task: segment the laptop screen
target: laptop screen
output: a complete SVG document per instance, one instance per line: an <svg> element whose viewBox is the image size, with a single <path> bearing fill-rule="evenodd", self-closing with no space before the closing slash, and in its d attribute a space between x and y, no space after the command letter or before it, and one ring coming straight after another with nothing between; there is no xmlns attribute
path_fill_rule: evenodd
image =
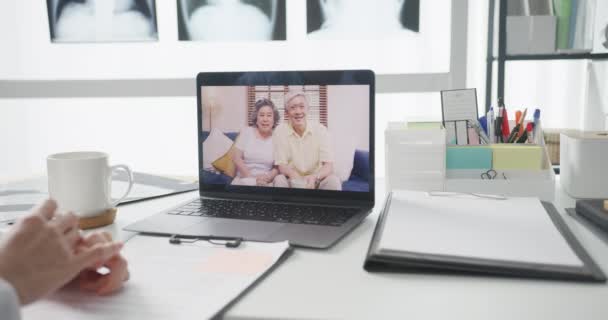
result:
<svg viewBox="0 0 608 320"><path fill-rule="evenodd" d="M202 155L200 165L202 185L223 186L227 189L234 188L276 189L281 188L304 190L351 192L370 192L370 182L373 178L373 158L370 162L370 150L374 150L370 123L371 84L302 84L226 85L207 85L199 80L199 130Z"/></svg>

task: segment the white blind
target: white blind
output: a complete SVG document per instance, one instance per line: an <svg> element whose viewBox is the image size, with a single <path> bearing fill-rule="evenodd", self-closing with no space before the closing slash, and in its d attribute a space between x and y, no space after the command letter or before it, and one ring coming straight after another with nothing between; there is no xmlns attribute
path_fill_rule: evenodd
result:
<svg viewBox="0 0 608 320"><path fill-rule="evenodd" d="M274 103L278 110L281 117L281 122L285 122L288 120L285 111L285 95L290 89L300 90L305 93L309 104L309 109L307 117L310 121L319 122L327 127L327 109L326 86L312 85L307 86L252 86L248 87L248 121L249 125L253 125L252 118L255 108L255 102L263 98L269 99Z"/></svg>

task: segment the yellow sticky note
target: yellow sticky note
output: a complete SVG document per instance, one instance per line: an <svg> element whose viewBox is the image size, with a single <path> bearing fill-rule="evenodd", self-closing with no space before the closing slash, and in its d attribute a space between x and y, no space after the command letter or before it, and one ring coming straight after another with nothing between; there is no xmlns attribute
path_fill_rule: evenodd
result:
<svg viewBox="0 0 608 320"><path fill-rule="evenodd" d="M493 153L493 168L497 170L542 170L543 150L542 146L533 145L511 144L497 144L492 145Z"/></svg>

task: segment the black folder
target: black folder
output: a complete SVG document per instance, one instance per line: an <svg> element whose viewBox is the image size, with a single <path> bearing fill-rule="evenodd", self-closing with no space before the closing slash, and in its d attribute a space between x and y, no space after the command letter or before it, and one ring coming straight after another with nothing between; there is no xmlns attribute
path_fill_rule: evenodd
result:
<svg viewBox="0 0 608 320"><path fill-rule="evenodd" d="M386 218L390 213L392 193L388 194L375 229L363 268L369 272L401 272L479 275L489 275L511 277L534 278L588 282L607 282L604 274L571 232L560 215L551 203L541 202L544 208L554 224L574 252L583 263L581 267L575 266L521 262L517 261L496 260L440 254L429 254L418 252L402 251L397 254L383 254L379 249L380 237L385 227Z"/></svg>

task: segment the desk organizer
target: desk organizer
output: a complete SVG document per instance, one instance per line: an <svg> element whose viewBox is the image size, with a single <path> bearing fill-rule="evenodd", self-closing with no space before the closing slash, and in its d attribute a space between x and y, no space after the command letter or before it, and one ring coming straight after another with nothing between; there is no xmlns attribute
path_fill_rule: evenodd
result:
<svg viewBox="0 0 608 320"><path fill-rule="evenodd" d="M423 132L403 129L395 129L390 126L385 133L386 139L386 172L387 190L398 189L404 189L426 191L443 191L497 194L508 196L533 196L545 201L553 201L555 196L555 175L544 142L539 146L532 145L518 146L526 149L522 149L522 154L532 153L529 161L515 162L511 168L498 158L499 168L492 167L497 173L495 178L491 180L482 179L481 175L489 170L488 161L488 149L500 149L499 153L508 150L511 146L446 146L445 130L441 129L427 130ZM474 154L481 155L485 158L472 165L453 157L454 154L468 157ZM541 154L534 154L534 148ZM492 162L496 161L492 152Z"/></svg>
<svg viewBox="0 0 608 320"><path fill-rule="evenodd" d="M501 167L508 167L500 160L497 167L495 154L493 168L496 172L496 177L491 180L481 179L481 175L488 171L483 169L467 170L447 170L444 191L467 192L493 194L498 194L508 196L533 196L545 201L553 201L555 196L555 175L548 154L547 150L543 143L540 147L540 156L531 150L536 147L538 151L539 146L518 146L529 149L522 150L522 154L526 154L530 153L530 160L523 162L515 162L511 169L501 169ZM492 145L493 150L497 148L503 151L510 148L505 148L499 145ZM522 169L522 168L536 167L540 166L540 170L536 169Z"/></svg>
<svg viewBox="0 0 608 320"><path fill-rule="evenodd" d="M385 132L386 150L386 176L387 190L396 189L423 190L442 190L445 178L446 164L446 133L444 128L434 129L409 129L402 123L391 122Z"/></svg>

